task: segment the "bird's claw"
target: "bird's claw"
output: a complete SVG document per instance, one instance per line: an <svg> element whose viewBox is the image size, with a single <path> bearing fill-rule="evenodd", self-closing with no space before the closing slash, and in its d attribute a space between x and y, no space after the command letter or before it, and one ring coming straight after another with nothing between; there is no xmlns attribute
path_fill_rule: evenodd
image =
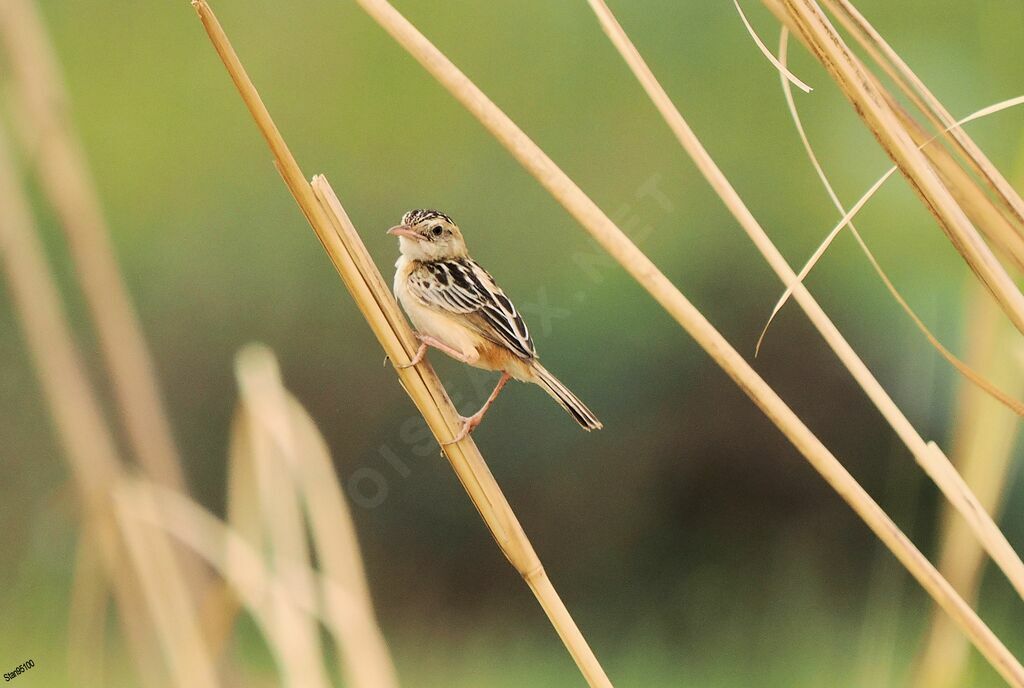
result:
<svg viewBox="0 0 1024 688"><path fill-rule="evenodd" d="M472 416L468 417L459 416L462 423L459 433L451 440L447 442L441 442L442 446L448 446L460 442L470 435L475 428L481 423L482 416L477 413Z"/></svg>
<svg viewBox="0 0 1024 688"><path fill-rule="evenodd" d="M428 345L424 342L421 341L417 351L408 364L396 364L396 368L403 370L418 365L424 358ZM419 336L417 332L417 339Z"/></svg>

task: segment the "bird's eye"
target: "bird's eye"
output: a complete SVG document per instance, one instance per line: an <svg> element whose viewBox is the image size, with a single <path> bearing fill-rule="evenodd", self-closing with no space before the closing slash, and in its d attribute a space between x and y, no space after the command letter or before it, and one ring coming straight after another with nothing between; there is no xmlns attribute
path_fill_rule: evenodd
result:
<svg viewBox="0 0 1024 688"><path fill-rule="evenodd" d="M442 226L438 225L433 227L431 231L434 237L440 237L443 231Z"/></svg>

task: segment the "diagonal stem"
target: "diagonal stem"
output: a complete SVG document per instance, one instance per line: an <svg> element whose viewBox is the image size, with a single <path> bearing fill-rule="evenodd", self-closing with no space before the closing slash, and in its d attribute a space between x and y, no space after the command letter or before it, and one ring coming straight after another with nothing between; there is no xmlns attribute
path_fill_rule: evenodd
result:
<svg viewBox="0 0 1024 688"><path fill-rule="evenodd" d="M927 158L917 147L910 133L902 124L897 113L879 86L853 56L848 46L814 0L783 0L783 5L810 50L830 74L885 151L893 160L918 196L971 268L1000 304L1004 312L1017 329L1024 334L1024 296L990 249Z"/></svg>
<svg viewBox="0 0 1024 688"><path fill-rule="evenodd" d="M351 222L325 178L317 176L312 185L307 181L251 81L212 10L205 0L193 0L193 4L213 44L273 154L277 167L290 191L318 237L368 323L390 359L395 363L399 379L439 442L443 443L456 435L461 425L459 416L428 361L401 368L410 361L418 345L409 326ZM460 442L442 447L445 455L505 555L531 588L589 685L596 688L612 688L610 681L552 585L539 559L501 490L472 439L467 438Z"/></svg>
<svg viewBox="0 0 1024 688"><path fill-rule="evenodd" d="M613 15L602 0L589 0L605 31L640 82L685 150L779 277L788 287L801 307L848 370L909 449L918 463L963 516L1020 595L1024 598L1024 564L988 513L971 506L977 501L970 489L941 452L932 451L927 442L916 430L794 272L686 122Z"/></svg>
<svg viewBox="0 0 1024 688"><path fill-rule="evenodd" d="M1024 668L968 605L797 416L709 322L583 191L499 108L438 49L385 0L358 0L359 4L500 141L566 210L611 254L706 351L776 425L812 465L888 547L914 577L953 618L1000 673L1015 685L1024 686Z"/></svg>

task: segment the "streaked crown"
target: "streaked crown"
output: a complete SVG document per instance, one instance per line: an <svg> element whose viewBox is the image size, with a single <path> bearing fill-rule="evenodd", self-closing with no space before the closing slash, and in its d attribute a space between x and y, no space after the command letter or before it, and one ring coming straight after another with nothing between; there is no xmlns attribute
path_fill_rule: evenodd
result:
<svg viewBox="0 0 1024 688"><path fill-rule="evenodd" d="M455 224L453 220L445 214L435 209L414 209L405 213L402 217L402 224L413 226L433 220L442 220L451 225Z"/></svg>

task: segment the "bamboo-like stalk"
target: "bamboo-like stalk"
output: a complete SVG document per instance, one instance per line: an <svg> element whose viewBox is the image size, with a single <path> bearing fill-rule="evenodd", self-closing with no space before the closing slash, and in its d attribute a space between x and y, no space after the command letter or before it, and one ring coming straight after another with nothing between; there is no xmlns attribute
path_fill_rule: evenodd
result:
<svg viewBox="0 0 1024 688"><path fill-rule="evenodd" d="M270 500L279 499L281 492L292 494L304 504L319 563L325 578L336 582L348 594L344 604L330 599L336 587L325 587L322 591L326 616L331 616L341 673L352 688L393 688L398 685L396 673L374 613L354 526L326 445L312 420L298 402L284 387L277 362L272 352L264 346L249 345L238 354L236 366L244 411L249 420L249 447L265 449L255 452L254 460L267 453L283 472L282 479L274 483ZM294 551L279 555L282 560L301 564L309 559L308 552ZM289 574L298 578L297 584L309 588L314 582L299 566ZM303 531L298 537L305 542Z"/></svg>
<svg viewBox="0 0 1024 688"><path fill-rule="evenodd" d="M942 455L931 450L923 437L919 434L801 281L698 139L603 0L588 0L603 29L661 114L681 145L787 288L837 356L908 448L918 463L952 503L960 509L972 528L1022 597L1024 597L1024 564L986 511L974 508L978 503L966 484Z"/></svg>
<svg viewBox="0 0 1024 688"><path fill-rule="evenodd" d="M971 268L993 295L1015 327L1024 334L1024 296L999 262L929 162L927 156L919 150L882 91L853 56L845 42L814 0L783 0L784 6L792 18L797 31L806 39L805 43L830 74L879 142L895 163Z"/></svg>
<svg viewBox="0 0 1024 688"><path fill-rule="evenodd" d="M67 239L79 283L97 333L104 362L133 453L150 476L180 490L185 484L180 457L176 448L154 369L153 361L119 269L97 193L80 142L74 130L60 68L34 0L3 0L0 4L0 35L10 64L12 107L29 163L35 166L43 190L55 209ZM197 569L189 574L199 576Z"/></svg>
<svg viewBox="0 0 1024 688"><path fill-rule="evenodd" d="M43 248L34 228L28 203L18 183L18 171L10 157L5 130L0 126L0 258L16 313L61 445L79 496L85 529L91 533L106 575L111 581L126 639L133 653L140 679L147 688L155 688L161 682L155 669L155 650L144 601L137 581L123 564L124 552L116 529L108 491L122 473L122 464L101 410L101 406L88 378L83 358L74 341L54 278L47 265Z"/></svg>
<svg viewBox="0 0 1024 688"><path fill-rule="evenodd" d="M988 510L997 513L1001 510L1013 457L1013 448L1021 426L1018 419L974 389L964 386L961 390L954 415L957 421L954 431L953 458ZM998 310L980 287L974 284L967 308L968 357L988 375L1000 379L1015 393L1024 393L1024 349L1002 319ZM965 684L964 677L969 648L943 615L935 614L932 619L925 644L917 663L914 684L920 688L952 688ZM984 563L983 553L969 531L947 511L943 514L940 538L939 568L951 583L968 599L977 599Z"/></svg>
<svg viewBox="0 0 1024 688"><path fill-rule="evenodd" d="M646 290L694 338L782 432L896 556L906 568L960 626L994 667L1013 685L1024 686L1024 669L973 611L829 451L723 337L635 245L531 139L423 35L385 0L357 0L361 6L503 144L510 152Z"/></svg>
<svg viewBox="0 0 1024 688"><path fill-rule="evenodd" d="M408 325L365 248L324 178L317 180L319 198L303 175L210 7L204 0L193 0L193 4L212 42L268 144L284 180L387 354L396 365L408 364L418 346ZM554 589L538 557L472 439L467 438L456 444L443 446L445 454L501 549L530 587L589 684L609 688L611 683ZM460 427L459 416L428 361L398 371L399 379L437 439L443 443L452 440Z"/></svg>

